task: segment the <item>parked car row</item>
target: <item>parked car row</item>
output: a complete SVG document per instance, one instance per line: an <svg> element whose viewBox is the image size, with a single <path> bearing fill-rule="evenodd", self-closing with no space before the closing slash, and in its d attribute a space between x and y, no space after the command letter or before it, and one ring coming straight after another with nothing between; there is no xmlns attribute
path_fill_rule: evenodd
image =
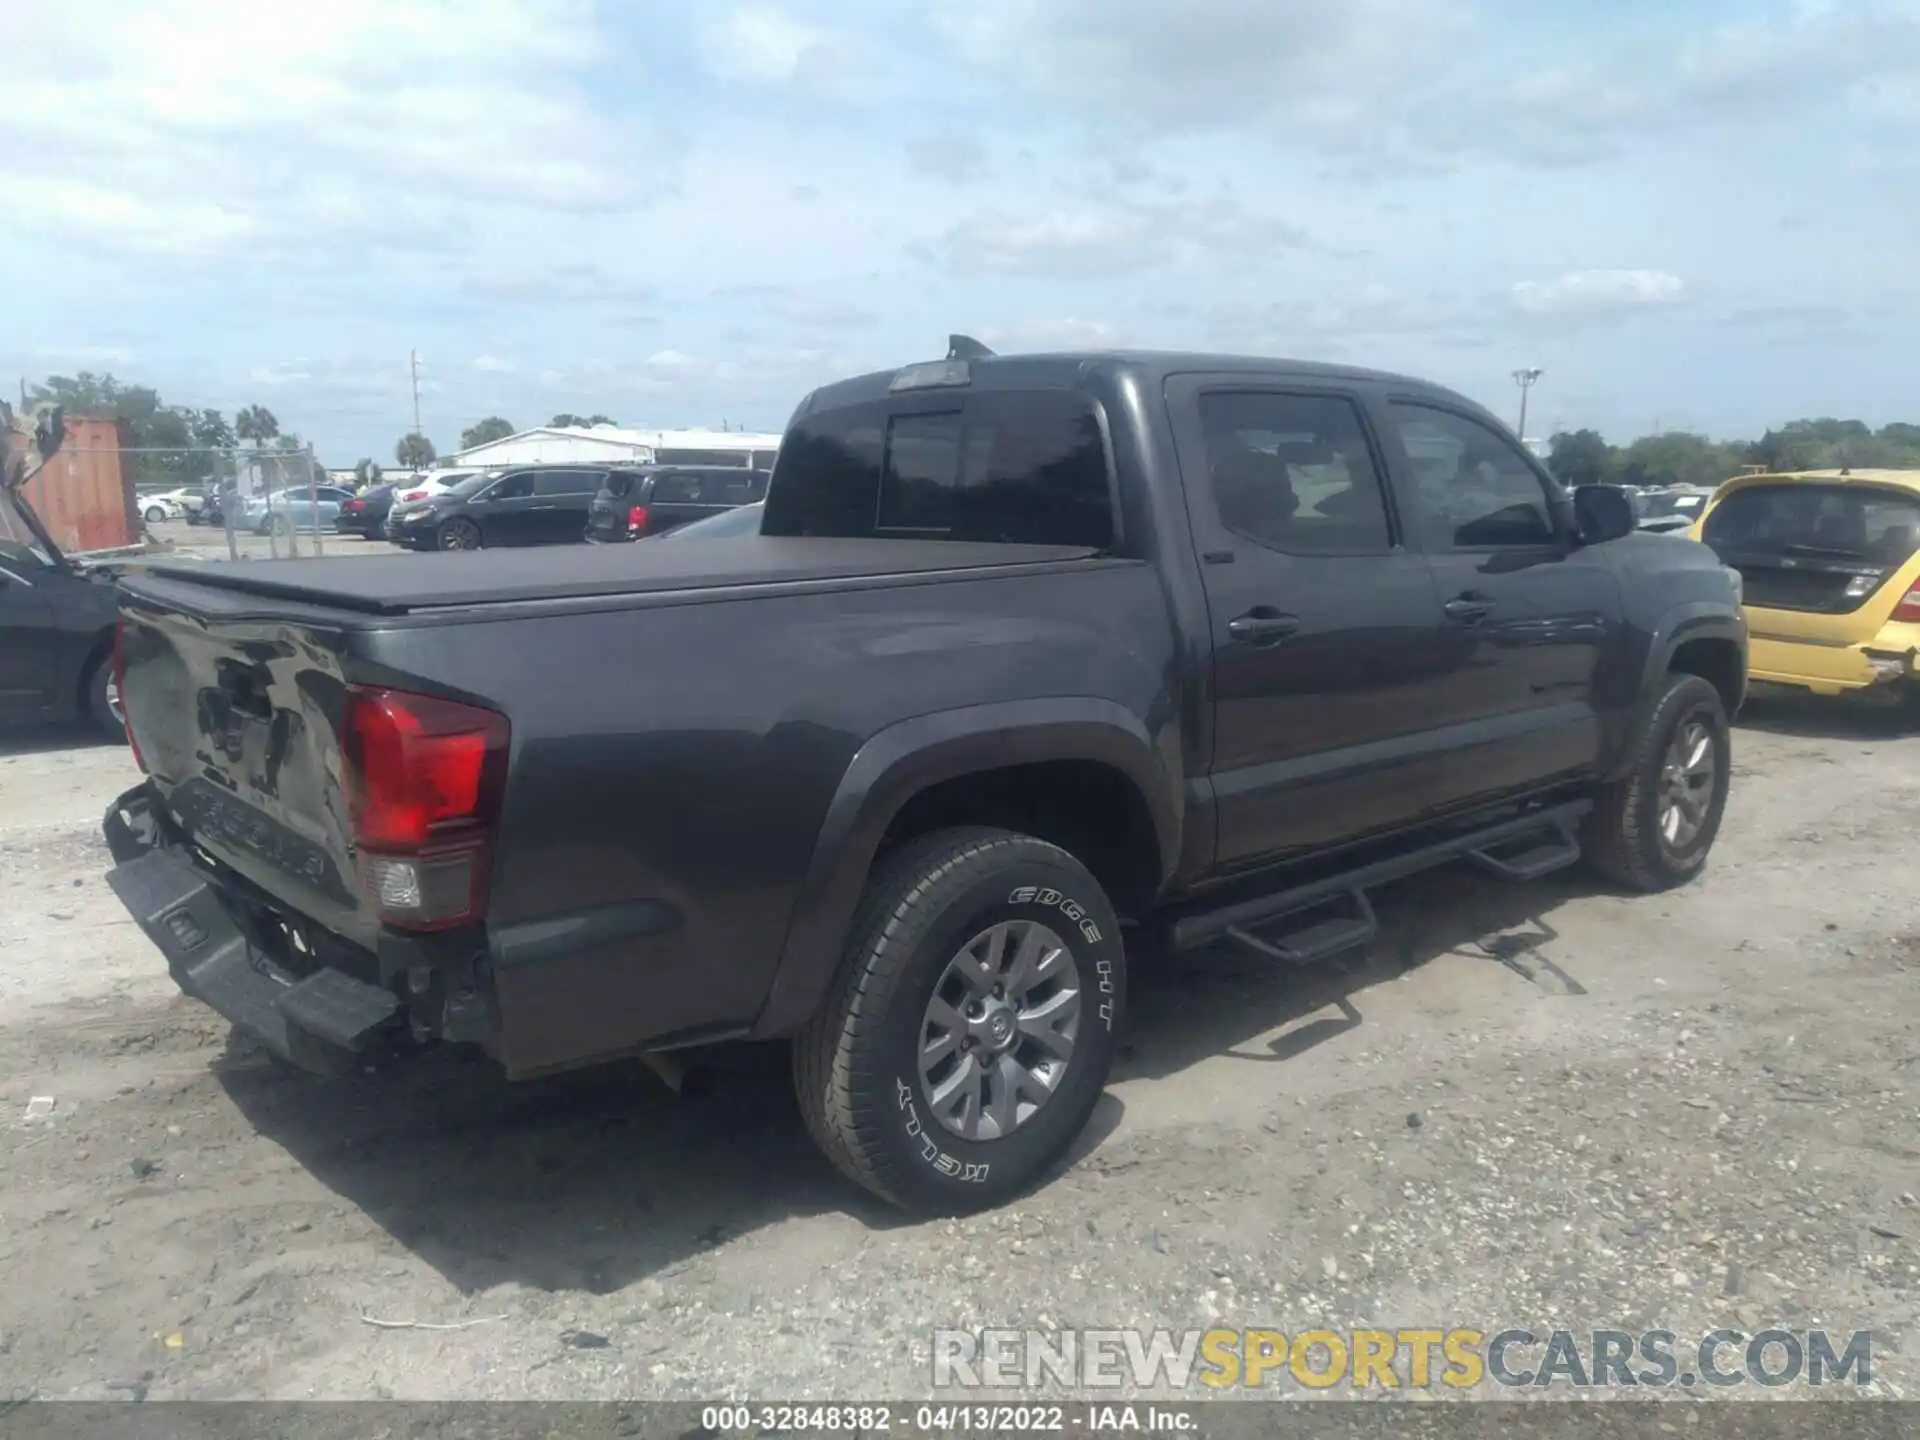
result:
<svg viewBox="0 0 1920 1440"><path fill-rule="evenodd" d="M384 485L344 501L332 521L338 532L389 541L414 550L462 550L573 543L624 543L666 534L755 504L765 496L767 473L734 467L681 465L603 466L543 465L443 475L405 487Z"/></svg>

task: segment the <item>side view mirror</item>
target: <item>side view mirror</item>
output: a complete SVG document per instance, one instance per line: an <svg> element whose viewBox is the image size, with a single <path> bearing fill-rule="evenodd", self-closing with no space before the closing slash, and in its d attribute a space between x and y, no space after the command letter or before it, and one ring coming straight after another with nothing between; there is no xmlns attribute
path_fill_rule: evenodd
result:
<svg viewBox="0 0 1920 1440"><path fill-rule="evenodd" d="M1573 494L1573 506L1580 539L1587 544L1599 544L1621 538L1636 531L1638 521L1632 499L1625 490L1616 486L1592 484L1577 487Z"/></svg>

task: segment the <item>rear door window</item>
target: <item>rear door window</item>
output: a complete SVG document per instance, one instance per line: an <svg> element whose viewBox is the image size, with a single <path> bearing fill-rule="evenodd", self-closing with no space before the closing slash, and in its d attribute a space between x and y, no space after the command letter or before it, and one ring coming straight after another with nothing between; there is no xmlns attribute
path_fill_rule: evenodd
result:
<svg viewBox="0 0 1920 1440"><path fill-rule="evenodd" d="M877 536L1108 547L1114 538L1110 469L1097 416L1088 397L1068 390L977 392L930 409L876 402L802 418L784 440L769 491L762 533L772 535Z"/></svg>
<svg viewBox="0 0 1920 1440"><path fill-rule="evenodd" d="M653 504L693 504L706 503L709 498L706 492L710 487L704 477L696 473L682 473L658 475L654 481L651 498Z"/></svg>
<svg viewBox="0 0 1920 1440"><path fill-rule="evenodd" d="M604 478L604 472L568 469L542 472L534 477L534 494L544 496L590 496L598 491Z"/></svg>
<svg viewBox="0 0 1920 1440"><path fill-rule="evenodd" d="M489 503L530 498L534 492L534 476L530 473L521 473L504 477L485 492L485 498Z"/></svg>
<svg viewBox="0 0 1920 1440"><path fill-rule="evenodd" d="M718 470L708 472L704 477L707 503L731 505L745 504L760 498L765 494L766 477L764 473Z"/></svg>
<svg viewBox="0 0 1920 1440"><path fill-rule="evenodd" d="M1250 391L1204 393L1199 402L1212 495L1223 527L1259 543L1290 554L1356 554L1388 552L1392 543L1381 475L1354 402L1347 397Z"/></svg>

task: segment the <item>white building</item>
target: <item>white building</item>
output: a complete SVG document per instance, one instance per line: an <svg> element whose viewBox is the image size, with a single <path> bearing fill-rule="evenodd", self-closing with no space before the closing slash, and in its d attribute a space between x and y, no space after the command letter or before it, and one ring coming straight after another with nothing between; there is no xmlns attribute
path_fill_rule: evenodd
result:
<svg viewBox="0 0 1920 1440"><path fill-rule="evenodd" d="M434 468L486 469L527 464L634 462L638 463L735 465L768 470L780 442L780 435L729 431L650 429L602 425L590 427L538 427L439 458Z"/></svg>

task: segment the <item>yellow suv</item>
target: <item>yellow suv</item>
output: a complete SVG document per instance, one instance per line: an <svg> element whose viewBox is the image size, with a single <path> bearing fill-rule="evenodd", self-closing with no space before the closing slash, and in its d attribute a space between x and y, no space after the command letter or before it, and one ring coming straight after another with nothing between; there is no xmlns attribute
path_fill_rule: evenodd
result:
<svg viewBox="0 0 1920 1440"><path fill-rule="evenodd" d="M1843 470L1745 475L1722 484L1690 532L1741 575L1750 641L1750 679L1830 695L1878 686L1911 684L1920 663L1920 470Z"/></svg>

